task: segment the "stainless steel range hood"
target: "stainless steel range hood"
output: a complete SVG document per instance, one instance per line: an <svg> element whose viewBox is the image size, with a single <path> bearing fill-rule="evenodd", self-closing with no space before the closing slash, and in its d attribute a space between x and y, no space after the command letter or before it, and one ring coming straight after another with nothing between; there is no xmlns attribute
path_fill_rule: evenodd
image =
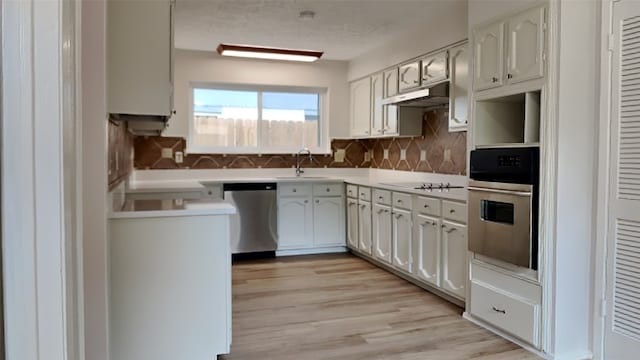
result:
<svg viewBox="0 0 640 360"><path fill-rule="evenodd" d="M414 107L427 108L445 105L449 105L449 81L436 84L428 88L425 88L387 98L382 101L382 105L394 105L404 107Z"/></svg>

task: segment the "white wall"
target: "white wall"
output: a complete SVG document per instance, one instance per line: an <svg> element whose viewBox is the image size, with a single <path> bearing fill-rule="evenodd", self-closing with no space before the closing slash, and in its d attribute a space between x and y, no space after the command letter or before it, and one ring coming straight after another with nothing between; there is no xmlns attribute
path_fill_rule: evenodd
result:
<svg viewBox="0 0 640 360"><path fill-rule="evenodd" d="M474 26L489 21L494 18L499 16L517 11L521 9L525 9L537 3L542 2L539 0L468 0L468 18L469 32L471 32Z"/></svg>
<svg viewBox="0 0 640 360"><path fill-rule="evenodd" d="M349 90L347 80L347 63L340 61L326 61L322 60L312 63L304 63L231 58L222 57L213 52L182 50L175 50L175 109L177 113L170 120L168 129L162 135L171 136L187 137L190 82L209 82L237 84L277 85L328 88L327 98L329 103L330 137L347 137L349 132L348 116L349 112Z"/></svg>
<svg viewBox="0 0 640 360"><path fill-rule="evenodd" d="M83 197L82 202L83 224L83 253L85 341L85 360L109 360L108 346L108 278L106 203L107 179L107 142L106 72L106 1L83 0L82 4L81 23L81 76L82 86L81 90L82 102L82 175Z"/></svg>
<svg viewBox="0 0 640 360"><path fill-rule="evenodd" d="M595 187L597 176L597 136L595 132L598 122L599 106L599 72L600 4L595 1L562 0L560 4L560 20L558 111L557 216L555 251L555 300L554 351L557 358L578 358L592 349L591 336L593 307L592 300L594 272L592 258L595 235Z"/></svg>
<svg viewBox="0 0 640 360"><path fill-rule="evenodd" d="M467 38L467 1L456 1L449 4L453 6L441 7L437 15L425 14L425 18L430 20L424 22L422 27L408 32L400 38L385 44L365 53L350 61L349 65L348 80L355 80L407 60L449 45Z"/></svg>

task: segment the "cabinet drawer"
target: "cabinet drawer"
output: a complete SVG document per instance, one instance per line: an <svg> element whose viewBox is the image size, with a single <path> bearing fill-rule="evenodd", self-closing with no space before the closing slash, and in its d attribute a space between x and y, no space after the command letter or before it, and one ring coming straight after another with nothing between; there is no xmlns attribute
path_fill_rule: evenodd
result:
<svg viewBox="0 0 640 360"><path fill-rule="evenodd" d="M346 192L348 197L357 198L358 196L358 187L355 185L348 184L347 186L346 184Z"/></svg>
<svg viewBox="0 0 640 360"><path fill-rule="evenodd" d="M371 189L367 187L358 187L358 198L361 200L367 201L371 201Z"/></svg>
<svg viewBox="0 0 640 360"><path fill-rule="evenodd" d="M375 203L386 205L391 205L391 192L386 190L382 190L376 189L373 192L373 198Z"/></svg>
<svg viewBox="0 0 640 360"><path fill-rule="evenodd" d="M312 191L312 188L310 184L278 184L278 191L281 196L304 196L311 195Z"/></svg>
<svg viewBox="0 0 640 360"><path fill-rule="evenodd" d="M485 265L474 260L471 263L470 271L472 280L480 282L499 289L508 289L508 292L522 298L526 299L530 302L535 303L541 303L542 299L542 294L541 287L536 284L508 274L501 271L494 270Z"/></svg>
<svg viewBox="0 0 640 360"><path fill-rule="evenodd" d="M417 197L415 205L415 209L418 213L435 216L440 216L441 212L441 204L439 199L430 198L424 197Z"/></svg>
<svg viewBox="0 0 640 360"><path fill-rule="evenodd" d="M313 184L313 196L342 196L344 187L342 183L334 183L330 184Z"/></svg>
<svg viewBox="0 0 640 360"><path fill-rule="evenodd" d="M540 306L519 298L514 295L501 291L481 282L472 281L471 286L471 303L470 310L472 315L485 321L539 348L539 328Z"/></svg>
<svg viewBox="0 0 640 360"><path fill-rule="evenodd" d="M392 203L393 207L411 210L412 206L411 196L410 194L400 193L394 192L392 198L393 202Z"/></svg>
<svg viewBox="0 0 640 360"><path fill-rule="evenodd" d="M463 223L467 223L467 208L466 204L447 201L442 200L442 211L444 218L458 222Z"/></svg>

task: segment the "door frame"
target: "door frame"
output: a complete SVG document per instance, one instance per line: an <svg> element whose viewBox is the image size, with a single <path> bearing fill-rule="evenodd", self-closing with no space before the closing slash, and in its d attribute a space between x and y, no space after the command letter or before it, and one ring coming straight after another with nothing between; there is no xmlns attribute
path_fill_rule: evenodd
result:
<svg viewBox="0 0 640 360"><path fill-rule="evenodd" d="M609 48L610 36L613 30L613 4L620 0L603 0L601 5L600 74L600 93L599 112L600 120L598 130L598 160L597 183L595 244L593 254L594 273L593 284L593 310L592 314L593 324L593 331L592 338L594 359L604 359L605 330L606 322L606 268L608 260L607 247L607 242L609 223L609 213L608 209L609 201L611 134L610 130L611 122L611 112L612 52Z"/></svg>

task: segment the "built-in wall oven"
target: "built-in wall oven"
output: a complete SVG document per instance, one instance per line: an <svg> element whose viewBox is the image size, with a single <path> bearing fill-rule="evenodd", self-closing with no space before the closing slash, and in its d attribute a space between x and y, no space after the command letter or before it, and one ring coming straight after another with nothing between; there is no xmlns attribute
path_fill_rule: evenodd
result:
<svg viewBox="0 0 640 360"><path fill-rule="evenodd" d="M537 269L539 181L539 147L515 147L513 148L496 148L478 149L471 152L470 161L470 172L468 209L469 213L469 250L475 253L527 268Z"/></svg>

